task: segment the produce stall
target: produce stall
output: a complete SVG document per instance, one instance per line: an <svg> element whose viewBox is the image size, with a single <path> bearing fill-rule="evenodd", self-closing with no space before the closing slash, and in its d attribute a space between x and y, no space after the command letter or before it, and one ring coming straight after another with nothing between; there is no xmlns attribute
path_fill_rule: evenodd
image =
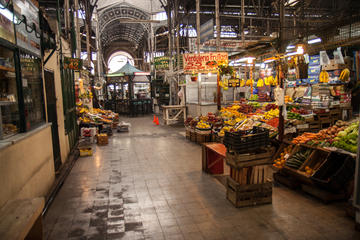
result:
<svg viewBox="0 0 360 240"><path fill-rule="evenodd" d="M352 101L352 93L356 82L353 72L358 71L358 66L351 64L351 57L346 57L341 64L332 59L324 63L320 58L320 54L324 57L324 51L319 54L309 56L297 55L287 58L279 56L270 61L265 59L266 64L255 67L254 63L237 68L239 72L235 75L239 77L239 85L232 89L233 82L221 77L220 86L222 92L231 90L244 93L238 95L229 102L223 104L220 110L214 110L189 117L185 120L186 137L191 141L201 144L213 141L226 144L227 151L232 151L226 141L229 137L238 135L244 138L256 135L255 129L259 127L266 130L273 146L277 147L276 154L270 156L276 180L292 188L300 188L326 202L334 200L345 199L351 195L350 187L354 174L359 124L358 116L353 114L353 108L357 109L359 104ZM237 182L241 181L236 170L231 170L230 174ZM237 148L251 149L243 142ZM232 162L229 156L227 162ZM342 52L337 52L338 57ZM228 181L229 187L232 181Z"/></svg>

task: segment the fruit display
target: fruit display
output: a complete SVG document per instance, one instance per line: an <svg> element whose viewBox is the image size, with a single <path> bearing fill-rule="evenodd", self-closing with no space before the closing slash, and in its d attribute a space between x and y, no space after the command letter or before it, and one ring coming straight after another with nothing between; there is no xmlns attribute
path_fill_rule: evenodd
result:
<svg viewBox="0 0 360 240"><path fill-rule="evenodd" d="M269 120L279 116L279 109L271 109L271 110L265 113L264 115L264 119Z"/></svg>
<svg viewBox="0 0 360 240"><path fill-rule="evenodd" d="M267 104L265 107L265 111L269 111L273 109L278 109L278 106L275 104Z"/></svg>
<svg viewBox="0 0 360 240"><path fill-rule="evenodd" d="M292 151L293 147L294 146L290 145L286 147L282 153L280 153L280 156L276 159L274 161L273 166L277 168L282 168L284 166L289 155Z"/></svg>
<svg viewBox="0 0 360 240"><path fill-rule="evenodd" d="M84 107L82 103L77 103L76 111L77 111L78 118L78 122L85 124L100 124L102 123L107 124L111 124L119 120L119 115L109 110L105 110L96 108L94 108L90 111L85 105Z"/></svg>
<svg viewBox="0 0 360 240"><path fill-rule="evenodd" d="M196 126L197 129L207 129L205 130L211 129L211 125L209 123L205 122L202 120L198 122Z"/></svg>
<svg viewBox="0 0 360 240"><path fill-rule="evenodd" d="M286 166L295 169L299 169L305 161L310 155L312 151L312 149L304 149L296 152L286 160L285 165Z"/></svg>
<svg viewBox="0 0 360 240"><path fill-rule="evenodd" d="M280 118L276 117L271 119L267 121L266 120L266 124L267 124L275 128L278 128L279 123L279 119Z"/></svg>
<svg viewBox="0 0 360 240"><path fill-rule="evenodd" d="M356 153L358 149L358 137L359 125L359 121L357 121L352 123L342 131L339 131L337 135L334 139L333 146L340 148L353 153Z"/></svg>

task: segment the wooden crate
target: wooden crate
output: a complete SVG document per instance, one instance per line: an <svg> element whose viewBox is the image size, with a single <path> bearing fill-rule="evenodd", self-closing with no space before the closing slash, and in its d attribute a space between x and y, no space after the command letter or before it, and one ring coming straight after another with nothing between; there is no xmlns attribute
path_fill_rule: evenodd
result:
<svg viewBox="0 0 360 240"><path fill-rule="evenodd" d="M227 152L226 155L226 163L233 168L237 169L245 167L255 166L258 165L271 164L272 162L272 156L273 156L275 152L275 148L273 147L269 147L271 148L264 148L262 153L255 153L249 154L251 153L241 154L231 153Z"/></svg>
<svg viewBox="0 0 360 240"><path fill-rule="evenodd" d="M97 137L97 144L100 145L107 145L108 143L108 135L106 134L98 134Z"/></svg>
<svg viewBox="0 0 360 240"><path fill-rule="evenodd" d="M273 179L273 170L270 165L260 165L256 166L248 167L237 169L231 167L230 170L230 178L236 182L242 185L255 184L260 184L268 182L271 182Z"/></svg>
<svg viewBox="0 0 360 240"><path fill-rule="evenodd" d="M201 144L208 142L211 142L212 141L212 137L211 133L209 134L196 133L196 143Z"/></svg>
<svg viewBox="0 0 360 240"><path fill-rule="evenodd" d="M305 175L305 168L308 167L314 170L314 174L316 172L325 160L326 160L330 153L330 151L323 150L317 149L312 152L309 157L303 164L299 169L299 171L304 172ZM310 178L313 175L309 175Z"/></svg>
<svg viewBox="0 0 360 240"><path fill-rule="evenodd" d="M323 129L328 128L332 125L332 121L331 118L329 119L320 120L320 129Z"/></svg>
<svg viewBox="0 0 360 240"><path fill-rule="evenodd" d="M242 185L236 182L228 177L227 180L227 191L226 195L228 200L236 207L245 207L258 205L272 203L272 183L270 182L259 184Z"/></svg>

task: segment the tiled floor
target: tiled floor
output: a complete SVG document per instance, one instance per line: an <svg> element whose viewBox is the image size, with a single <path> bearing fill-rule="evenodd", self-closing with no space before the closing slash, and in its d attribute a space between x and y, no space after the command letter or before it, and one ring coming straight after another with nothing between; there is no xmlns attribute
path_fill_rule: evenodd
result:
<svg viewBox="0 0 360 240"><path fill-rule="evenodd" d="M272 239L276 240L287 239L360 239L360 234L354 231L354 222L346 216L341 205L325 205L315 199L282 187L274 187L273 204L249 208L236 209L225 199L225 188L212 177L201 172L201 147L184 139L182 128L154 126L150 117L130 119L132 126L130 133L115 133L107 146L94 146L96 151L92 157L79 158L47 213L45 217L45 232L48 239L187 239L191 240L202 239Z"/></svg>

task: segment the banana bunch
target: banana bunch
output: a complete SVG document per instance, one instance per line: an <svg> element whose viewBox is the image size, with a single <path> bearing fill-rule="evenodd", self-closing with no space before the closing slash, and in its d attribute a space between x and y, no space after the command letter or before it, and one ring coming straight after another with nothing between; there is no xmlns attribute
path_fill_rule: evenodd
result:
<svg viewBox="0 0 360 240"><path fill-rule="evenodd" d="M241 79L240 83L240 87L244 87L246 84L246 80L245 79Z"/></svg>
<svg viewBox="0 0 360 240"><path fill-rule="evenodd" d="M272 86L276 86L277 84L277 77L275 78L272 76L268 76L270 77L266 77L264 80L264 84L267 86L271 85Z"/></svg>
<svg viewBox="0 0 360 240"><path fill-rule="evenodd" d="M260 78L257 83L257 87L263 87L264 85L264 80Z"/></svg>
<svg viewBox="0 0 360 240"><path fill-rule="evenodd" d="M321 84L322 83L328 83L329 81L329 75L327 71L323 70L320 72L319 79Z"/></svg>
<svg viewBox="0 0 360 240"><path fill-rule="evenodd" d="M339 79L343 82L347 82L349 80L350 74L350 70L348 68L344 68L346 69L343 69L340 75Z"/></svg>
<svg viewBox="0 0 360 240"><path fill-rule="evenodd" d="M246 82L246 86L252 86L254 83L255 82L251 79L248 79Z"/></svg>
<svg viewBox="0 0 360 240"><path fill-rule="evenodd" d="M264 114L264 118L267 120L273 119L274 118L278 116L279 116L279 109L273 109L269 111Z"/></svg>
<svg viewBox="0 0 360 240"><path fill-rule="evenodd" d="M265 77L264 80L264 84L267 86L271 85L271 78L269 77ZM271 77L272 77L272 76L271 75Z"/></svg>
<svg viewBox="0 0 360 240"><path fill-rule="evenodd" d="M228 90L228 79L224 78L226 79L223 79L223 80L219 82L220 87L224 89L225 91Z"/></svg>

